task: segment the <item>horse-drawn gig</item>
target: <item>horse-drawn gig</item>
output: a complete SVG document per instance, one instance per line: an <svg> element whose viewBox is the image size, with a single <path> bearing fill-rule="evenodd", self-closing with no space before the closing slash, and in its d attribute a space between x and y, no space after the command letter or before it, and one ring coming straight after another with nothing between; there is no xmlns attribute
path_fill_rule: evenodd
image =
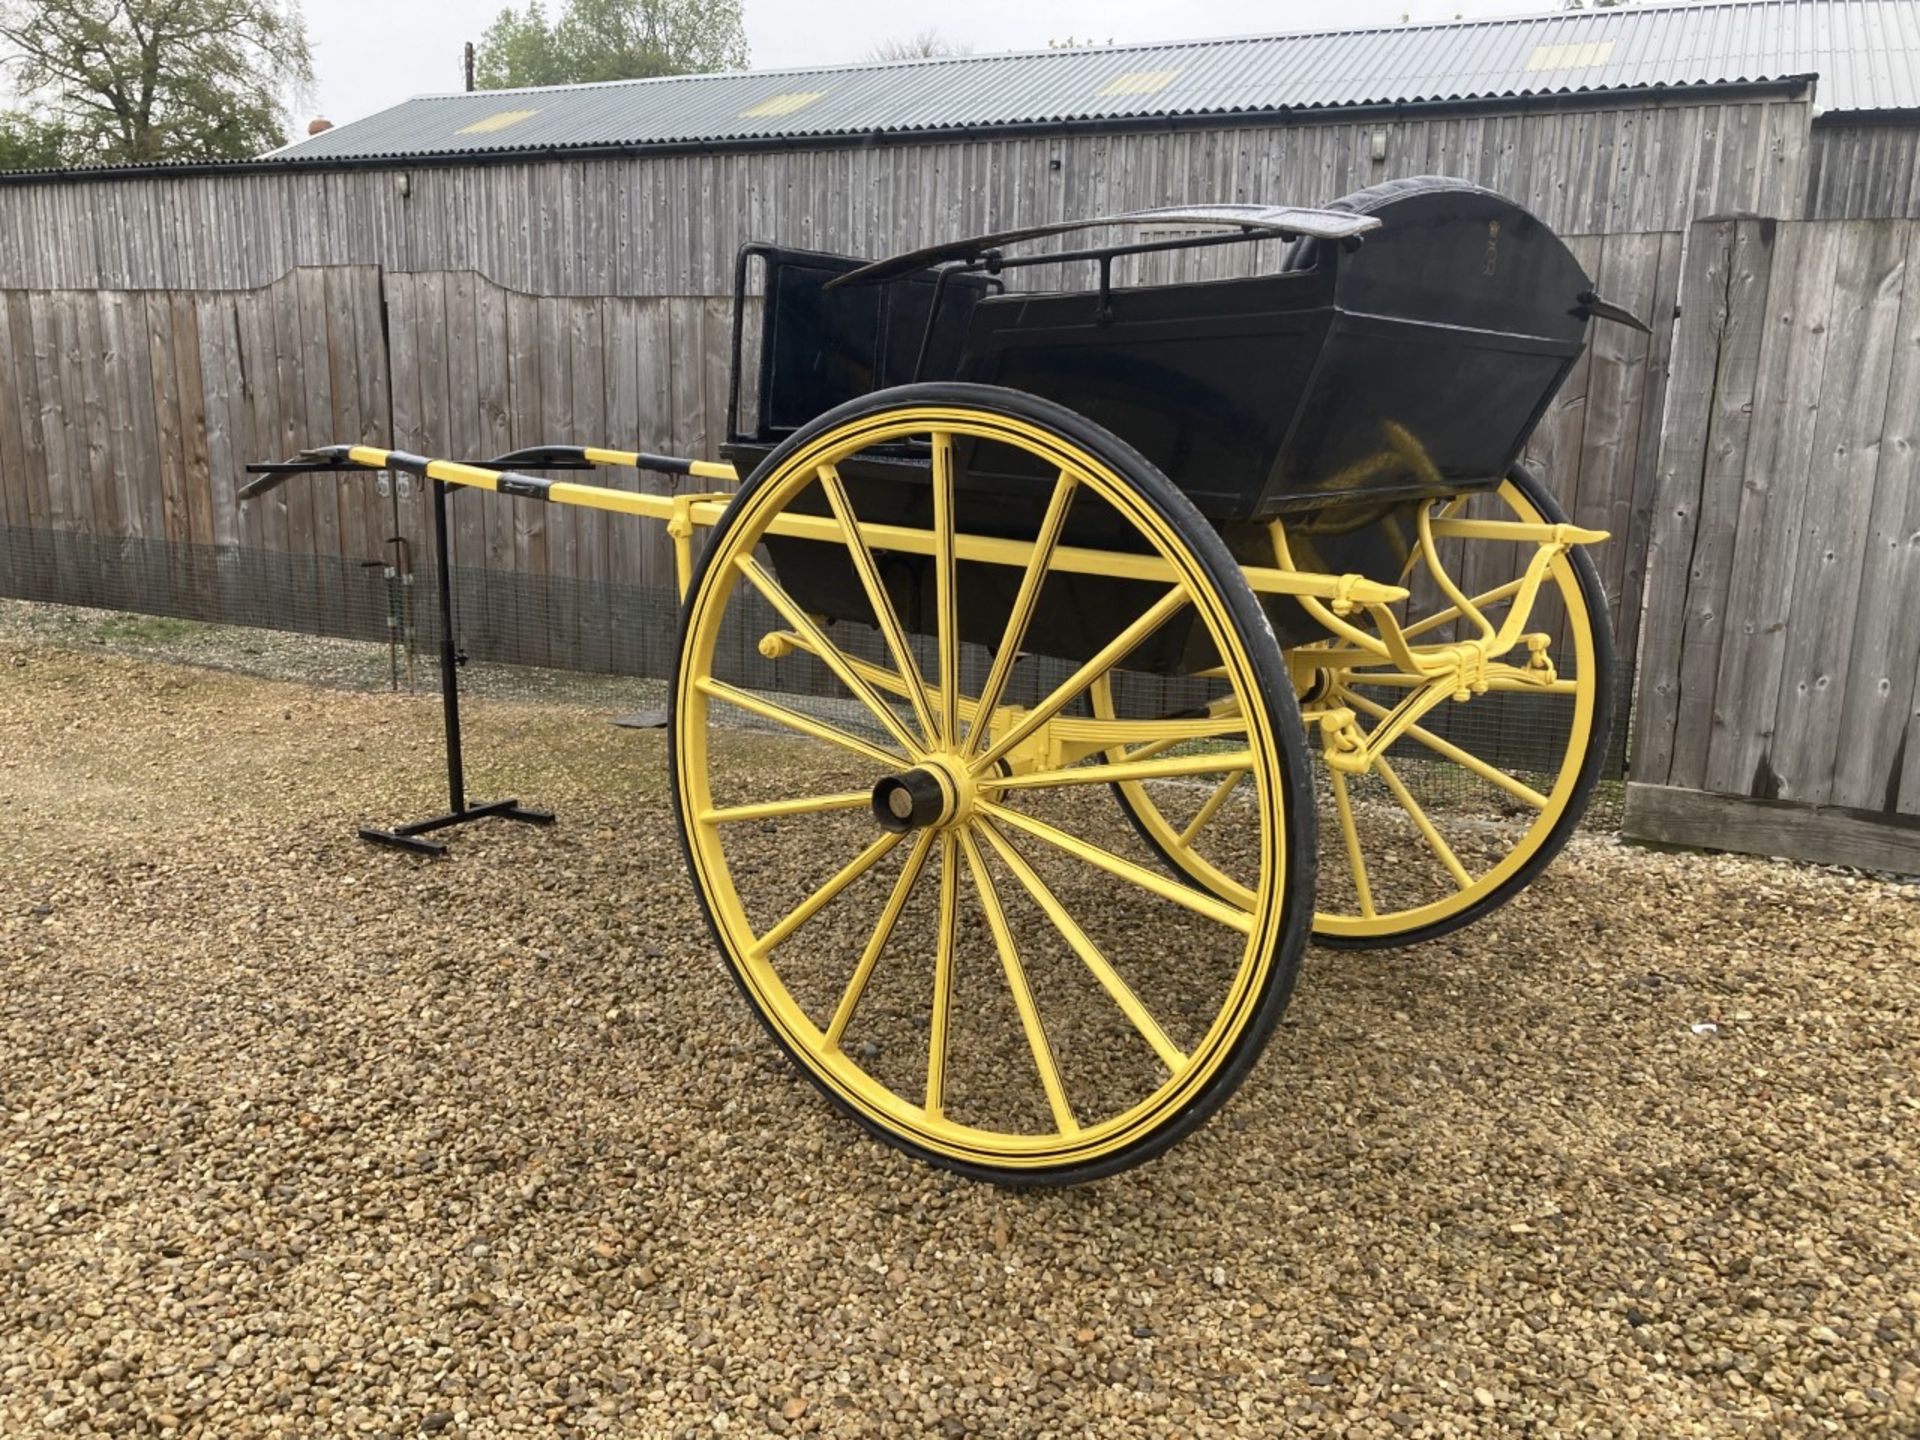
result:
<svg viewBox="0 0 1920 1440"><path fill-rule="evenodd" d="M1505 198L1459 182L1425 179L1378 186L1321 210L1228 205L1150 211L965 240L874 263L756 244L740 256L728 441L723 462L547 445L480 466L358 446L311 450L254 482L264 488L294 469L394 469L439 482L665 520L675 541L682 608L667 737L672 793L692 881L731 974L779 1045L833 1101L887 1141L931 1161L998 1183L1071 1183L1150 1158L1202 1122L1245 1077L1283 1010L1309 937L1331 947L1395 946L1443 935L1501 906L1539 873L1579 820L1609 736L1611 654L1605 596L1585 548L1606 536L1574 525L1517 456L1582 350L1591 318L1621 319L1550 230ZM663 495L524 473L590 464L690 476L725 487ZM1254 249L1237 277L1144 284L1141 267L1216 262ZM1029 242L1097 231L1101 243L1061 251Z"/></svg>

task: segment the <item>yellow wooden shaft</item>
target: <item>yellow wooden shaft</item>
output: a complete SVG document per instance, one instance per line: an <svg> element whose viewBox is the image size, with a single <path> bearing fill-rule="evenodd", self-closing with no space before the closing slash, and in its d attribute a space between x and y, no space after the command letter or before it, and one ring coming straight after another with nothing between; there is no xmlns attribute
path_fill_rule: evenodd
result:
<svg viewBox="0 0 1920 1440"><path fill-rule="evenodd" d="M1257 593L1330 599L1342 594L1357 603L1394 604L1409 597L1406 588L1358 578L1304 572L1265 566L1242 566L1250 587ZM1047 569L1172 584L1180 577L1161 556L1059 545L1048 558ZM555 480L545 492L547 501L670 522L679 497ZM962 533L953 537L956 560L1028 568L1038 548L1034 542ZM938 554L938 537L933 530L863 522L858 529L869 549L930 556ZM772 535L844 544L844 535L836 518L785 512L775 515L765 529ZM435 459L426 466L429 478L497 492L499 471ZM728 505L724 496L697 500L687 507L688 518L698 527L717 526ZM369 469L389 469L390 451L357 445L349 450L349 459ZM693 462L700 478L732 479L731 467L707 468L707 462Z"/></svg>

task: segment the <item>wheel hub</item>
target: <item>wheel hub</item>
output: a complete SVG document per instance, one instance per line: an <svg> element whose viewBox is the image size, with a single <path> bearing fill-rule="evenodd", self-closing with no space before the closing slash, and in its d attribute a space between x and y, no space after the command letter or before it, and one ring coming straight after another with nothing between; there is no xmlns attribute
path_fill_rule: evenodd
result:
<svg viewBox="0 0 1920 1440"><path fill-rule="evenodd" d="M882 777L873 787L871 805L874 820L885 830L896 833L949 825L964 819L971 809L973 783L963 770L928 756L921 765L901 773Z"/></svg>

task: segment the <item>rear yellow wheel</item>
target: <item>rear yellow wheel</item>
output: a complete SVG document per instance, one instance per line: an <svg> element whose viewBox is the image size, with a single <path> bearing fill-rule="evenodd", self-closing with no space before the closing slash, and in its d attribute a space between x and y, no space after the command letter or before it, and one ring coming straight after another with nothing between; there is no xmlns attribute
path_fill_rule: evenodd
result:
<svg viewBox="0 0 1920 1440"><path fill-rule="evenodd" d="M1554 666L1552 680L1537 684L1504 679L1465 703L1447 702L1415 725L1360 775L1319 766L1318 803L1322 839L1314 939L1337 949L1413 944L1467 925L1515 895L1549 863L1578 824L1600 772L1610 731L1613 655L1604 590L1590 557L1577 547L1554 558L1528 628L1548 641L1537 655ZM1208 788L1192 782L1120 780L1115 788L1122 805L1166 865L1208 893L1231 900L1238 890L1223 861L1241 850L1239 832L1253 803L1242 778L1228 774ZM1362 737L1387 716L1414 681L1389 663L1355 663L1352 646L1310 644L1288 654L1309 725L1330 712L1347 710ZM1496 626L1511 603L1530 548L1499 540L1449 541L1443 564ZM1518 469L1498 490L1451 500L1440 511L1460 519L1562 524L1566 516L1531 473ZM1400 619L1418 645L1444 645L1469 637L1463 613L1419 560L1401 580L1414 591Z"/></svg>
<svg viewBox="0 0 1920 1440"><path fill-rule="evenodd" d="M1137 1164L1201 1122L1244 1076L1284 1005L1304 943L1313 867L1302 736L1284 665L1245 581L1214 533L1158 471L1104 431L1048 402L989 387L933 384L880 393L825 415L781 445L744 485L703 552L685 607L670 733L676 803L691 872L731 972L770 1032L826 1095L888 1141L936 1163L1003 1183L1069 1183ZM1217 666L1236 713L1212 727L1210 755L1132 762L1137 777L1245 772L1255 802L1240 896L1227 901L1166 877L1102 799L1108 772L1087 740L1089 690L1131 659L1176 640ZM1146 752L1162 731L1128 731Z"/></svg>

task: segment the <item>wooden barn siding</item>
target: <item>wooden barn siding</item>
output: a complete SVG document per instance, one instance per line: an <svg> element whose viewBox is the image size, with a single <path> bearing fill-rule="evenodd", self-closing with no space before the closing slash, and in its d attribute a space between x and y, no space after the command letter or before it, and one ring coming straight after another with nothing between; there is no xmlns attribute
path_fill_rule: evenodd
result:
<svg viewBox="0 0 1920 1440"><path fill-rule="evenodd" d="M1920 218L1920 124L1910 123L1820 124L1811 129L1807 166L1808 190L1803 219Z"/></svg>
<svg viewBox="0 0 1920 1440"><path fill-rule="evenodd" d="M339 565L378 555L393 520L382 515L370 484L289 486L244 507L236 500L245 461L314 443L319 436L384 444L389 431L387 356L381 328L381 276L373 266L295 270L269 286L247 291L10 291L0 294L0 520L12 534L31 536L37 575L9 577L10 593L57 592L43 598L320 629L343 608ZM257 585L219 595L216 555L240 551L298 555L306 610L267 614Z"/></svg>
<svg viewBox="0 0 1920 1440"><path fill-rule="evenodd" d="M710 457L723 439L733 302L702 297L538 296L507 290L472 272L394 274L386 277L392 350L394 444L422 453L477 459L540 442L588 444ZM460 606L462 638L474 655L505 661L664 675L671 650L671 608L660 603L674 588L672 548L664 526L596 511L454 491L451 559L464 574ZM608 470L593 482L661 490L711 489L708 484ZM427 535L423 496L401 509L411 532Z"/></svg>
<svg viewBox="0 0 1920 1440"><path fill-rule="evenodd" d="M297 482L240 515L231 499L244 460L351 434L470 454L543 436L591 438L711 454L721 435L733 253L747 236L872 254L1031 220L1186 200L1331 197L1379 178L1429 171L1457 172L1513 193L1566 233L1614 234L1575 242L1606 293L1656 318L1671 311L1677 227L1690 215L1722 208L1784 213L1805 191L1806 104L1745 100L1271 127L454 168L162 179L0 188L0 287L6 306L0 517L13 533L153 537L164 543L315 556L311 585L337 590L390 533L366 481L350 482L330 509L323 482ZM548 636L576 629L565 617L526 621L530 606L594 607L566 582L626 584L649 596L665 581L666 538L653 528L467 496L457 501L456 563L503 577L462 602L481 654L569 663L650 664L632 636L588 634L552 655ZM1658 411L1665 326L1653 344L1604 326L1533 447L1577 517L1620 535L1604 559L1624 641L1636 626L1652 435L1641 416ZM201 595L195 614L256 619L273 586L224 587L211 562L172 567L161 590ZM123 303L145 312L147 377L126 369L113 339ZM1219 274L1266 258L1241 246L1167 262L1165 278ZM115 600L72 554L49 561L64 598ZM327 408L349 383L366 386L359 411L332 416ZM418 497L397 518L417 538L425 535ZM344 332L332 291L353 296L351 333ZM1387 162L1366 158L1376 129L1389 132ZM163 594L128 607L178 608L184 596ZM1080 283L1076 276L1028 272L1025 283ZM159 484L161 515L131 511ZM276 622L317 629L330 622L317 612Z"/></svg>
<svg viewBox="0 0 1920 1440"><path fill-rule="evenodd" d="M297 479L244 508L235 501L244 463L335 440L363 440L476 459L545 440L713 456L724 438L732 303L719 297L545 296L511 290L471 271L382 274L369 267L301 268L262 290L198 292L0 291L0 384L16 401L0 419L0 521L16 534L56 531L304 557L276 598L269 576L246 586L209 584L205 565L175 565L160 593L127 597L83 558L62 561L57 579L29 588L0 576L12 593L294 628L345 631L343 587L366 604L371 581L355 572L397 527L426 555L426 497L380 502L369 477ZM452 539L464 639L476 657L661 674L670 642L671 545L663 527L588 511L455 491ZM1666 325L1649 338L1620 326L1600 325L1528 451L1577 522L1611 529L1617 540L1598 554L1625 656L1638 630L1656 417L1664 397ZM1603 293L1645 316L1671 315L1679 277L1678 233L1571 237ZM122 314L141 317L135 354L121 339ZM617 482L672 490L672 480L612 474Z"/></svg>
<svg viewBox="0 0 1920 1440"><path fill-rule="evenodd" d="M1715 796L1750 848L1805 854L1806 834L1792 835L1796 808L1840 849L1813 858L1883 864L1884 850L1849 840L1862 816L1920 816L1920 528L1920 221L1893 219L1786 223L1747 221L1703 223L1691 234L1655 506L1629 821L1651 836L1698 842L1713 823ZM1896 840L1920 872L1920 834L1906 822ZM1685 805L1648 793L1655 786L1685 791Z"/></svg>
<svg viewBox="0 0 1920 1440"><path fill-rule="evenodd" d="M0 187L0 289L252 289L301 266L379 265L390 271L477 271L501 285L539 295L730 295L736 249L748 238L872 255L1038 220L1203 200L1323 202L1377 180L1418 173L1455 173L1511 194L1564 234L1676 230L1702 215L1730 212L1793 216L1806 197L1809 106L1802 100L1747 99L1268 126L453 167L125 180ZM1370 138L1387 130L1387 160L1370 161Z"/></svg>

